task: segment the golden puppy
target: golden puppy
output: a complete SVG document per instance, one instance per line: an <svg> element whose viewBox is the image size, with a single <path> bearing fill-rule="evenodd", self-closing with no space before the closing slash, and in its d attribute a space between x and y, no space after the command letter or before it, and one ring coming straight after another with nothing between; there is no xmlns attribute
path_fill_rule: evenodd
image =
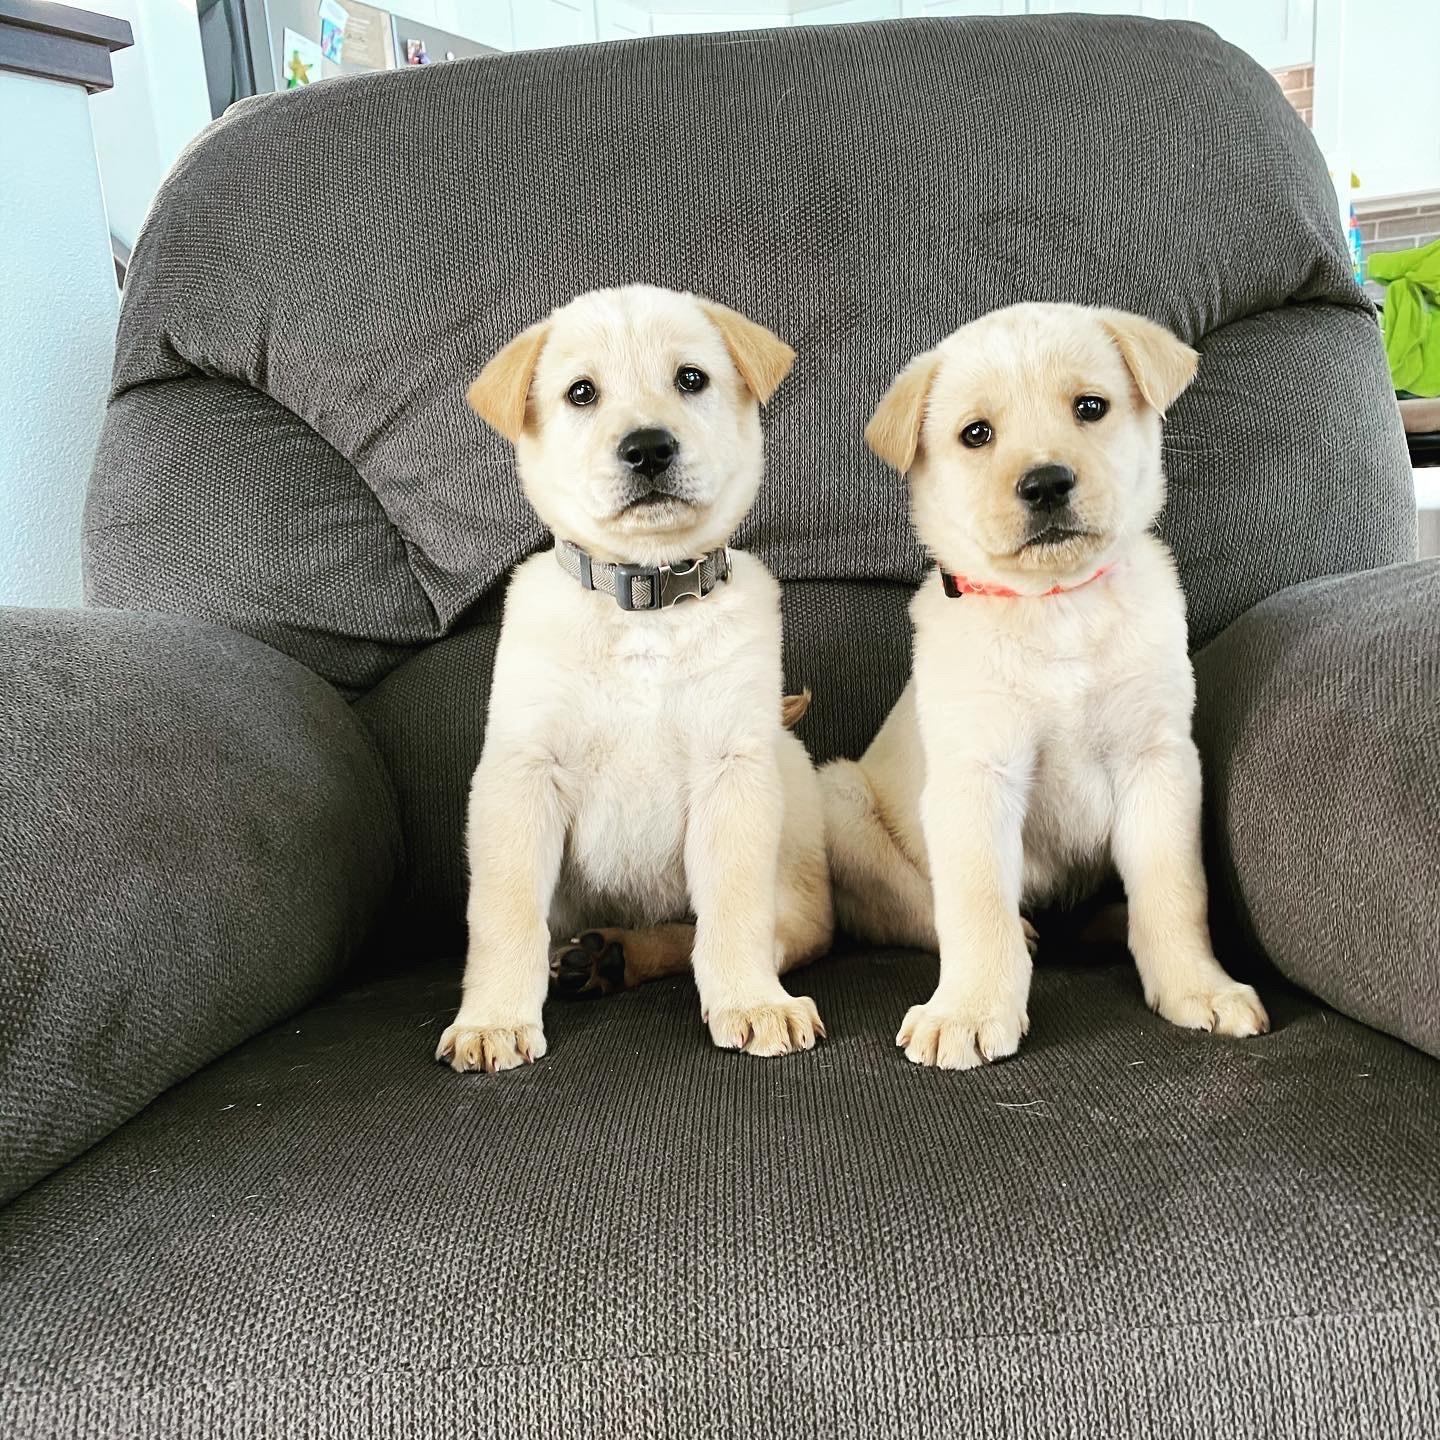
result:
<svg viewBox="0 0 1440 1440"><path fill-rule="evenodd" d="M483 749L468 805L469 943L461 1008L436 1052L457 1070L503 1070L546 1053L541 1010L555 963L557 984L629 984L691 965L714 1043L764 1056L812 1046L823 1029L812 1001L786 993L778 974L828 950L833 923L818 782L802 743L782 727L780 589L759 562L724 546L752 502L763 471L759 409L790 369L794 353L769 331L727 308L690 295L638 286L583 295L518 336L488 363L468 393L472 408L513 443L527 497L558 540L517 568L508 590ZM596 923L613 927L564 941Z"/></svg>
<svg viewBox="0 0 1440 1440"><path fill-rule="evenodd" d="M915 597L913 679L863 758L821 771L840 923L874 941L938 948L942 964L935 994L905 1015L897 1040L913 1062L962 1069L1015 1053L1026 1028L1031 966L1020 907L1080 898L1116 866L1128 893L1130 942L1148 1004L1174 1024L1244 1037L1269 1025L1254 990L1232 980L1215 960L1208 933L1200 832L1201 774L1190 730L1194 694L1182 594L1171 556L1150 529L1164 501L1160 417L1194 375L1198 356L1166 330L1134 314L1064 305L1018 305L971 322L906 367L876 410L865 436L875 453L911 478L913 526L939 564Z"/></svg>

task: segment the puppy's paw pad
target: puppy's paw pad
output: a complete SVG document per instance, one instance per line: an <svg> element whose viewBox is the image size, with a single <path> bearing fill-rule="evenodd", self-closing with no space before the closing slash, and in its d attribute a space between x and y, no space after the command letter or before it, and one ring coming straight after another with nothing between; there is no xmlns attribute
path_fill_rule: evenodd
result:
<svg viewBox="0 0 1440 1440"><path fill-rule="evenodd" d="M1251 986L1237 982L1231 982L1213 989L1185 992L1171 996L1162 995L1154 1007L1164 1019L1180 1027L1210 1031L1219 1035L1241 1038L1267 1033L1270 1027L1269 1018L1256 992Z"/></svg>
<svg viewBox="0 0 1440 1440"><path fill-rule="evenodd" d="M997 1007L946 1007L932 1001L910 1008L895 1039L912 1063L946 1069L968 1069L1013 1055L1030 1025L1025 1008L1007 1010Z"/></svg>
<svg viewBox="0 0 1440 1440"><path fill-rule="evenodd" d="M568 945L558 947L552 954L550 969L550 993L558 999L591 999L625 987L625 950L622 942L604 931L590 930L583 933Z"/></svg>
<svg viewBox="0 0 1440 1440"><path fill-rule="evenodd" d="M449 1026L442 1035L436 1053L436 1060L448 1062L456 1072L475 1071L495 1074L544 1057L547 1047L542 1026L523 1024L488 1026L467 1026L457 1022Z"/></svg>
<svg viewBox="0 0 1440 1440"><path fill-rule="evenodd" d="M818 1038L824 1038L826 1032L815 1005L809 997L788 997L782 1001L710 1011L708 1022L714 1044L722 1048L738 1049L755 1056L770 1057L813 1048Z"/></svg>

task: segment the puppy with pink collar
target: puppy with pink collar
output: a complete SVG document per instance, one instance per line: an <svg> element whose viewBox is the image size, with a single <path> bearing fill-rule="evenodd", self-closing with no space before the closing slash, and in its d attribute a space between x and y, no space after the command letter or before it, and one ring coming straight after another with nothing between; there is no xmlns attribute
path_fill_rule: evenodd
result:
<svg viewBox="0 0 1440 1440"><path fill-rule="evenodd" d="M1118 869L1128 901L1129 940L1148 1005L1174 1024L1235 1036L1262 1034L1269 1022L1254 989L1230 978L1212 954L1201 848L1201 773L1191 730L1194 690L1182 593L1171 554L1151 529L1164 501L1161 416L1195 374L1198 356L1162 327L1134 314L1069 305L1029 304L996 311L963 327L905 367L875 411L865 436L874 452L910 479L913 525L938 564L913 601L913 678L863 758L827 766L821 775L837 916L844 928L870 941L939 949L941 974L934 995L907 1012L896 1040L915 1063L962 1069L1013 1054L1027 1030L1031 963L1022 909L1082 898Z"/></svg>

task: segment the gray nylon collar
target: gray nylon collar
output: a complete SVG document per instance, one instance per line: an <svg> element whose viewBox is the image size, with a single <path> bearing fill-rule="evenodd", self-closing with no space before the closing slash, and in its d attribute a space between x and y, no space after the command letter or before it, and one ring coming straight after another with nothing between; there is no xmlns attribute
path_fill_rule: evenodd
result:
<svg viewBox="0 0 1440 1440"><path fill-rule="evenodd" d="M592 562L590 555L572 542L557 540L554 552L561 568L585 589L612 596L622 610L651 611L669 607L683 600L703 598L731 576L729 551L723 547L710 552L699 559L654 566Z"/></svg>

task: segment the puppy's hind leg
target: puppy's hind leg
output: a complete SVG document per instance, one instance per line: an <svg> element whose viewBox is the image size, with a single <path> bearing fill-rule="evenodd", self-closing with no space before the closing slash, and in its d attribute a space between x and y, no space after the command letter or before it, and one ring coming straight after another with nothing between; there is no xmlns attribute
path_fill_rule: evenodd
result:
<svg viewBox="0 0 1440 1440"><path fill-rule="evenodd" d="M601 928L584 931L572 941L552 951L550 994L556 998L592 998L686 971L690 968L694 939L694 924L674 923L638 929Z"/></svg>
<svg viewBox="0 0 1440 1440"><path fill-rule="evenodd" d="M841 759L822 768L819 775L824 801L826 838L837 919L841 927L857 937L879 944L894 944L932 950L938 949L934 919L934 903L930 882L904 850L884 815L862 764Z"/></svg>

